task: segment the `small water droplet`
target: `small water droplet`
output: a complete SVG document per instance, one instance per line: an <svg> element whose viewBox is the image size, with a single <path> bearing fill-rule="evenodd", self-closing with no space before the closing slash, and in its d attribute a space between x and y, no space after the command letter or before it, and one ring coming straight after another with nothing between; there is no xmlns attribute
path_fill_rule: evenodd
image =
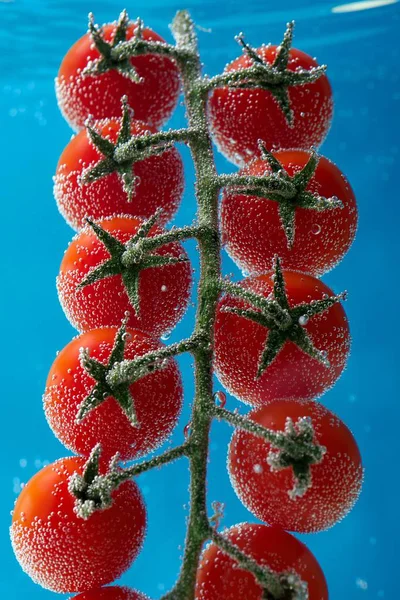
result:
<svg viewBox="0 0 400 600"><path fill-rule="evenodd" d="M191 430L191 422L190 422L186 424L183 431L185 439L187 439L189 437Z"/></svg>
<svg viewBox="0 0 400 600"><path fill-rule="evenodd" d="M307 315L303 315L299 317L298 321L301 326L306 326L309 320L309 316Z"/></svg>
<svg viewBox="0 0 400 600"><path fill-rule="evenodd" d="M319 235L321 231L321 226L318 224L314 224L312 227L311 232L315 235Z"/></svg>
<svg viewBox="0 0 400 600"><path fill-rule="evenodd" d="M215 402L219 407L224 408L226 404L227 400L225 392L221 391L218 391L214 393L213 397Z"/></svg>

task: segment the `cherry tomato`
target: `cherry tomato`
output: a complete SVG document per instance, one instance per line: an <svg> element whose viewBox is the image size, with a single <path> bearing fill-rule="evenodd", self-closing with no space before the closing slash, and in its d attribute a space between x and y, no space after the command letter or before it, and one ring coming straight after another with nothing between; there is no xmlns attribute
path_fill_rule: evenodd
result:
<svg viewBox="0 0 400 600"><path fill-rule="evenodd" d="M14 551L22 568L35 582L52 591L63 593L81 592L114 581L128 568L139 552L144 537L146 522L145 507L139 489L133 481L126 481L112 493L113 503L108 509L97 511L87 520L81 518L74 512L75 500L68 490L68 483L71 475L77 471L81 475L86 460L77 456L61 459L39 471L24 487L14 507L11 530L11 538Z"/></svg>
<svg viewBox="0 0 400 600"><path fill-rule="evenodd" d="M328 589L322 570L311 552L298 540L281 529L258 524L243 523L226 530L224 534L232 543L262 566L267 566L277 573L295 571L302 581L308 584L308 600L328 600ZM198 572L196 590L196 600L263 600L262 590L252 574L238 567L237 563L212 543L204 551Z"/></svg>
<svg viewBox="0 0 400 600"><path fill-rule="evenodd" d="M100 588L86 592L75 597L70 600L148 600L147 596L135 591L125 587L111 586L113 587L108 587Z"/></svg>
<svg viewBox="0 0 400 600"><path fill-rule="evenodd" d="M221 209L221 221L223 241L230 256L244 271L253 274L260 274L269 271L274 255L278 254L285 269L290 269L319 276L331 269L341 260L348 250L355 236L357 225L357 210L355 197L349 184L339 169L326 158L321 157L314 175L307 187L307 191L320 196L328 198L336 196L343 204L343 208L334 208L321 211L299 207L295 208L294 244L289 248L283 224L280 218L278 202L253 196L247 196L231 190L223 194ZM309 153L298 150L273 152L290 177L299 172L308 163ZM265 160L256 159L242 171L242 174L255 176L270 175L270 169Z"/></svg>
<svg viewBox="0 0 400 600"><path fill-rule="evenodd" d="M92 409L79 424L76 420L79 407L88 395L92 392L96 382L82 366L79 355L81 348L89 349L89 356L107 366L118 329L106 328L86 332L71 341L57 356L49 372L44 398L45 413L50 426L58 439L69 449L78 454L89 456L94 446L100 441L102 448L102 457L111 458L116 452L120 453L121 460L130 460L157 448L170 434L177 421L182 403L182 386L179 370L176 361L171 358L166 366L143 377L129 387L139 427L134 427L115 399L110 395L102 404ZM128 330L125 335L127 339L124 351L124 359L132 359L161 347L159 342L140 330Z"/></svg>
<svg viewBox="0 0 400 600"><path fill-rule="evenodd" d="M260 520L287 530L299 532L317 532L331 527L348 513L357 499L361 488L363 474L360 455L355 439L349 430L339 418L319 403L312 401L275 401L249 414L249 419L269 429L283 432L288 416L295 423L300 417L309 417L312 421L316 441L327 449L321 462L311 466L312 485L303 496L291 499L288 492L293 488L293 468L276 471L272 471L266 460L269 452L273 447L261 438L239 429L234 433L230 446L228 464L231 481L238 496L244 505Z"/></svg>
<svg viewBox="0 0 400 600"><path fill-rule="evenodd" d="M80 180L83 171L99 162L102 156L89 140L85 131L81 131L68 144L61 155L56 171L54 192L60 212L71 226L78 231L84 223L84 219L88 217L95 220L120 214L148 218L154 214L159 207L163 209L158 223L163 224L171 219L177 208L183 192L184 182L183 165L179 152L174 148L167 150L160 155L150 157L134 164L133 171L137 181L133 198L129 201L117 174L113 173L87 185L81 185ZM95 126L95 130L115 144L120 128L120 120L114 119L102 121ZM138 136L148 133L154 133L155 129L142 122L134 120L131 125L131 133Z"/></svg>
<svg viewBox="0 0 400 600"><path fill-rule="evenodd" d="M214 140L219 150L231 161L239 165L247 162L259 154L258 139L262 139L268 149L279 148L301 148L308 149L312 146L319 146L325 138L329 128L333 110L332 91L327 77L323 75L314 82L289 88L290 105L293 112L293 126L289 125L279 105L269 91L258 88L237 89L225 87L214 90L209 99L209 118ZM293 71L299 68L310 70L317 66L316 61L304 52L291 48L289 57L288 70ZM227 66L225 71L230 72L250 67L253 61L244 53ZM265 61L272 65L275 58L277 46L269 45L258 48L256 52Z"/></svg>
<svg viewBox="0 0 400 600"><path fill-rule="evenodd" d="M99 52L94 45L90 34L86 33L68 51L61 64L56 82L56 92L59 106L64 116L74 130L81 129L89 115L96 119L119 117L122 96L126 95L136 118L158 128L170 117L177 103L180 87L179 71L175 62L166 56L150 54L133 57L130 62L143 82L137 84L114 69L95 76L82 76L83 69L100 57ZM147 41L164 42L163 38L147 27L142 30L142 38ZM103 37L106 42L112 42L116 29L116 23L103 26ZM131 40L138 26L132 22L127 29L126 40Z"/></svg>
<svg viewBox="0 0 400 600"><path fill-rule="evenodd" d="M270 365L257 378L257 371L261 356L269 333L267 328L244 317L225 311L227 307L250 308L249 303L226 295L220 300L217 313L215 332L215 356L214 365L218 378L228 391L244 402L253 405L260 406L277 399L294 398L311 399L321 394L333 385L343 371L350 348L350 338L348 322L341 304L336 304L323 313L309 318L305 315L304 327L315 347L325 353L330 366L325 365L307 354L291 341L287 340ZM289 271L283 271L289 304L292 308L296 305L322 299L324 295L333 296L332 291L322 282L311 276ZM245 288L267 298L273 290L273 282L271 273L244 279L239 283Z"/></svg>
<svg viewBox="0 0 400 600"><path fill-rule="evenodd" d="M158 337L173 328L185 312L189 296L191 277L190 262L179 262L174 264L145 269L139 274L139 294L140 298L139 315L135 311L130 302L122 281L121 275L113 275L80 288L76 287L83 281L87 274L110 258L110 253L88 225L77 234L65 252L60 268L57 284L60 301L68 319L75 328L82 331L109 326L119 326L126 312L130 312L127 326L140 329ZM143 222L137 218L114 217L100 222L100 226L125 245L140 227ZM169 243L152 253L156 255L165 255L177 258L188 257L180 243ZM156 226L150 230L149 237L163 232Z"/></svg>

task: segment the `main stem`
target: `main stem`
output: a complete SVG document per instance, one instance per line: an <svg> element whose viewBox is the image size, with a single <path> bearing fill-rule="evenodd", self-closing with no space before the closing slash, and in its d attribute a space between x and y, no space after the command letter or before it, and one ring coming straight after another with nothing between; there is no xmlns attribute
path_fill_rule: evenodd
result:
<svg viewBox="0 0 400 600"><path fill-rule="evenodd" d="M213 393L212 384L213 372L212 368L214 337L214 322L217 303L220 292L220 237L218 221L218 200L219 188L206 116L207 91L201 81L201 64L195 52L190 60L186 59L180 63L189 127L196 128L198 133L189 143L196 172L196 195L198 206L198 223L202 234L198 237L201 269L195 332L202 341L193 353L195 364L195 393L189 442L191 451L189 456L191 473L190 492L191 504L182 569L174 589L166 595L163 600L193 600L195 596L195 583L200 555L204 542L209 536L209 523L207 515L206 494L207 465L210 427L212 418Z"/></svg>

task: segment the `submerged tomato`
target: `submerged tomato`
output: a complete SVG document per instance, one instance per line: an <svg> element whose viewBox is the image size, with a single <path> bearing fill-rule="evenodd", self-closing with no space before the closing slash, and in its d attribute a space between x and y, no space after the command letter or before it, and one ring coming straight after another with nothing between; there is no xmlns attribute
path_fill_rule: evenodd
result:
<svg viewBox="0 0 400 600"><path fill-rule="evenodd" d="M74 452L88 457L96 443L102 443L102 458L110 458L119 451L121 460L130 460L157 448L169 435L177 421L182 403L182 386L178 366L174 359L169 359L167 365L141 378L129 387L138 422L138 427L133 426L117 401L111 396L87 414L81 422L76 421L78 410L85 398L92 392L96 382L85 370L80 361L80 348L86 348L92 358L107 366L118 329L110 328L87 331L71 341L57 356L49 372L44 399L45 414L50 426L57 437L65 446ZM161 347L159 341L138 330L128 330L125 335L127 339L125 344L124 359L132 359Z"/></svg>
<svg viewBox="0 0 400 600"><path fill-rule="evenodd" d="M294 244L289 248L285 230L279 215L279 206L278 202L253 196L246 196L233 190L223 193L221 208L221 222L223 241L230 256L248 274L260 274L269 271L275 254L280 257L283 267L288 270L294 270L319 276L331 269L341 260L348 250L356 233L358 212L354 195L349 183L339 169L326 158L321 156L316 170L306 189L312 193L326 198L337 197L342 203L343 207L319 211L307 208L295 207ZM273 153L289 176L296 175L307 163L311 153L299 150L286 150ZM258 159L243 169L242 175L260 176L272 174L267 161Z"/></svg>
<svg viewBox="0 0 400 600"><path fill-rule="evenodd" d="M280 529L258 524L243 523L230 528L223 533L231 542L260 565L266 566L277 573L288 572L295 572L308 586L308 600L328 600L328 590L324 575L318 563L306 546L289 534ZM237 563L213 543L207 547L203 553L197 576L196 595L196 600L262 600L263 596L261 588L252 574L238 567Z"/></svg>
<svg viewBox="0 0 400 600"><path fill-rule="evenodd" d="M259 406L278 399L293 398L310 399L320 395L333 385L343 371L350 348L350 338L348 322L342 306L338 303L324 312L308 319L305 311L304 327L315 347L325 353L330 366L325 365L307 354L291 341L287 340L272 362L258 378L257 371L260 360L269 332L266 327L233 313L226 312L226 308L233 307L248 308L250 304L226 295L219 302L215 328L215 356L214 365L217 376L229 392L248 404ZM291 307L333 295L332 291L322 282L311 276L289 271L283 272L288 300ZM271 273L245 279L240 283L244 288L268 298L273 291L273 282Z"/></svg>
<svg viewBox="0 0 400 600"><path fill-rule="evenodd" d="M96 119L119 117L121 108L121 98L126 94L129 106L133 109L135 118L144 121L154 127L160 127L171 115L177 103L180 86L179 71L175 62L166 56L148 54L131 58L131 62L142 81L141 83L136 83L115 70L110 70L97 76L83 76L82 71L91 63L99 59L100 55L93 43L91 35L87 33L70 48L62 61L56 81L56 92L59 106L64 116L72 127L77 130L81 129L89 115ZM102 28L104 41L111 42L115 36L116 23L106 25ZM163 42L163 38L147 27L142 30L143 39L148 41ZM127 29L126 40L131 40L138 26L132 22Z"/></svg>
<svg viewBox="0 0 400 600"><path fill-rule="evenodd" d="M50 590L61 593L67 593L85 591L113 581L128 568L140 550L144 536L146 523L145 507L139 489L133 481L127 481L112 493L113 502L110 508L96 512L85 521L74 512L75 500L68 489L69 478L76 472L82 475L85 459L78 457L61 459L39 471L24 487L14 507L11 530L11 538L14 551L23 570L37 583Z"/></svg>
<svg viewBox="0 0 400 600"><path fill-rule="evenodd" d="M185 312L189 296L191 280L191 268L189 262L178 262L174 264L147 268L139 273L139 314L133 309L120 275L109 276L80 288L79 285L90 272L104 263L110 258L110 253L88 225L76 235L67 249L61 264L57 284L60 302L71 324L80 331L84 331L109 326L119 326L126 312L129 311L128 327L137 328L157 337L173 328ZM122 243L126 244L138 230L143 222L137 218L114 217L100 222L99 225ZM180 243L168 243L157 250L152 254L179 258L188 258ZM155 226L149 232L150 237L163 232L161 228Z"/></svg>
<svg viewBox="0 0 400 600"><path fill-rule="evenodd" d="M293 112L293 126L289 125L282 110L270 92L259 88L236 89L225 87L214 90L209 99L209 118L214 140L218 148L228 159L236 164L242 164L259 155L258 140L262 140L268 149L279 148L301 148L308 149L312 146L320 146L328 131L333 111L332 91L327 77L323 75L314 82L289 88L290 105ZM293 71L299 68L310 70L318 66L315 60L302 51L292 48L289 57L288 70ZM250 67L253 61L245 54L228 65L224 71L231 72ZM267 63L272 64L276 55L277 46L269 45L258 48L256 52Z"/></svg>
<svg viewBox="0 0 400 600"><path fill-rule="evenodd" d="M86 217L96 220L116 215L129 215L146 218L151 217L159 207L162 211L158 223L163 224L169 221L177 209L183 192L184 183L183 164L178 150L174 148L167 150L160 155L147 158L134 164L133 171L137 181L132 199L129 201L127 195L117 174L113 173L87 185L82 185L79 180L84 171L98 163L102 156L89 140L86 131L81 131L68 143L59 160L55 178L54 192L60 212L71 226L77 230L83 226ZM109 119L96 123L94 129L115 144L120 128L120 119ZM134 119L131 124L131 135L139 136L148 133L154 133L155 129Z"/></svg>
<svg viewBox="0 0 400 600"><path fill-rule="evenodd" d="M288 417L295 423L299 418L306 417L311 419L315 435L314 440L327 449L321 461L311 466L312 485L303 496L293 499L288 495L293 486L293 471L292 467L278 471L272 471L267 461L268 454L273 447L261 438L239 429L233 435L229 451L228 468L233 486L238 496L245 506L259 519L271 525L275 525L283 529L298 532L314 532L326 529L332 526L347 514L357 500L361 487L363 473L360 454L354 437L342 421L325 407L314 401L280 400L248 414L249 419L269 429L283 431Z"/></svg>

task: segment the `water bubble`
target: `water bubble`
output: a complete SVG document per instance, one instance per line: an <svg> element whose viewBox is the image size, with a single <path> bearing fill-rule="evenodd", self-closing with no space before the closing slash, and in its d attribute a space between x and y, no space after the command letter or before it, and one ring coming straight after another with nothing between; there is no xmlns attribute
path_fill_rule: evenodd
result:
<svg viewBox="0 0 400 600"><path fill-rule="evenodd" d="M357 587L358 587L363 590L367 590L368 589L368 585L367 581L364 580L360 578L358 578L357 577L356 582Z"/></svg>
<svg viewBox="0 0 400 600"><path fill-rule="evenodd" d="M305 314L306 315L301 315L298 320L298 321L301 326L306 326L309 321L309 316Z"/></svg>
<svg viewBox="0 0 400 600"><path fill-rule="evenodd" d="M311 232L315 235L319 235L321 231L321 226L318 224L314 224L311 229Z"/></svg>
<svg viewBox="0 0 400 600"><path fill-rule="evenodd" d="M186 424L183 431L185 439L188 439L189 436L191 431L191 422L190 422Z"/></svg>
<svg viewBox="0 0 400 600"><path fill-rule="evenodd" d="M161 340L163 341L167 341L171 336L171 332L167 332L161 336Z"/></svg>
<svg viewBox="0 0 400 600"><path fill-rule="evenodd" d="M263 472L263 468L262 465L258 464L255 464L253 467L253 471L257 474L261 474Z"/></svg>
<svg viewBox="0 0 400 600"><path fill-rule="evenodd" d="M161 291L164 292L168 291L167 290L167 286L166 285L162 285L161 287Z"/></svg>
<svg viewBox="0 0 400 600"><path fill-rule="evenodd" d="M227 400L225 392L222 391L218 391L214 393L213 398L215 402L219 407L224 408L226 404Z"/></svg>

